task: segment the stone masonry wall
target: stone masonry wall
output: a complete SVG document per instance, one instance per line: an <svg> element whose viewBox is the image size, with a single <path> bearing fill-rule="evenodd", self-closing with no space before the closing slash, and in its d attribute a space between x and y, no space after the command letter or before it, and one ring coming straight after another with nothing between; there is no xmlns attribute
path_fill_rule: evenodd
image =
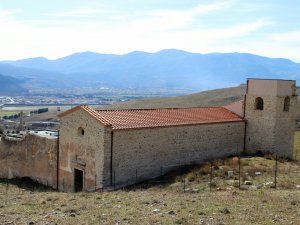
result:
<svg viewBox="0 0 300 225"><path fill-rule="evenodd" d="M181 126L177 127L146 129L140 129L121 131L114 131L113 144L113 153L112 157L113 161L112 165L114 182L117 187L123 186L158 176L163 174L179 165L195 164L206 160L218 158L241 153L243 151L244 133L245 122L236 122L234 123L224 123L204 125Z"/></svg>
<svg viewBox="0 0 300 225"><path fill-rule="evenodd" d="M27 135L24 139L18 140L2 138L0 142L0 177L3 178L28 177L39 182L40 183L56 188L57 182L57 139L49 139L40 137L33 135Z"/></svg>
<svg viewBox="0 0 300 225"><path fill-rule="evenodd" d="M286 97L246 95L246 104L245 117L247 120L246 143L246 152L252 153L256 153L258 151L275 153L283 157L292 158L293 154L293 141L295 128L296 98L295 96L290 96L290 110L287 112L283 111L284 99ZM264 106L263 110L255 110L255 99L258 97L262 97L264 102Z"/></svg>
<svg viewBox="0 0 300 225"><path fill-rule="evenodd" d="M84 190L92 190L102 188L104 183L108 179L109 174L104 174L103 168L108 167L109 162L104 157L104 149L110 149L110 147L106 147L104 126L86 112L82 110L78 110L67 115L61 118L60 133L60 144L59 167L59 190L64 191L74 191L74 169L78 169L84 171ZM81 127L84 131L84 134L81 133Z"/></svg>

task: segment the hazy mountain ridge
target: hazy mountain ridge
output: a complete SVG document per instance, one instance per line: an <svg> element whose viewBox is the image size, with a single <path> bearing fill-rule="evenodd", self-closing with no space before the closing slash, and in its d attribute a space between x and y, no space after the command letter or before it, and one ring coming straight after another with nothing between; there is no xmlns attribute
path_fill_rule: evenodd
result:
<svg viewBox="0 0 300 225"><path fill-rule="evenodd" d="M28 92L29 91L25 88L21 86L22 82L21 80L13 78L13 77L4 76L0 74L0 95L5 95L9 93L12 95L27 94Z"/></svg>
<svg viewBox="0 0 300 225"><path fill-rule="evenodd" d="M79 85L104 85L125 88L184 88L197 91L201 90L232 86L245 82L246 78L250 77L265 78L294 79L300 82L300 64L291 61L287 59L275 58L271 58L245 53L214 53L206 54L192 53L179 50L170 49L153 53L141 52L137 51L122 55L106 54L102 54L90 52L77 53L61 58L54 60L49 60L42 57L13 61L8 61L2 62L22 71L25 70L28 76L28 70L35 70L29 75L38 82L39 77L46 79L52 78L52 80L58 79L65 80L67 84L61 81L60 85L78 86ZM2 72L0 64L0 73L7 75L20 76L20 73L11 74ZM39 74L36 75L37 70Z"/></svg>

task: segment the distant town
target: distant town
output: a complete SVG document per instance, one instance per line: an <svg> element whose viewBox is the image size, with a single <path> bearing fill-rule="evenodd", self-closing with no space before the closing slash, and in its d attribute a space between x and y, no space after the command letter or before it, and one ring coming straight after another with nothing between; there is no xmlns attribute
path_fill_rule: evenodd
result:
<svg viewBox="0 0 300 225"><path fill-rule="evenodd" d="M75 104L77 105L81 104L98 105L106 105L111 104L118 101L122 101L122 99L117 99L98 97L91 96L87 97L84 96L78 97L70 95L71 96L64 96L60 97L52 96L0 96L0 106L4 107L5 106L26 106L47 105L70 105Z"/></svg>

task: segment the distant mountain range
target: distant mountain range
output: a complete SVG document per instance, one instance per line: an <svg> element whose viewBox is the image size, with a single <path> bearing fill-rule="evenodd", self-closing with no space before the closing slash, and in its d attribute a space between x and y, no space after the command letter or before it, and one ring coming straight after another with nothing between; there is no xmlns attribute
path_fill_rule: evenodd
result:
<svg viewBox="0 0 300 225"><path fill-rule="evenodd" d="M23 83L21 80L11 77L7 76L4 76L0 74L0 95L6 95L7 93L11 93L11 95L26 95L28 92L29 91L20 85Z"/></svg>
<svg viewBox="0 0 300 225"><path fill-rule="evenodd" d="M90 52L76 53L72 55L54 60L50 60L41 57L26 59L15 61L4 61L0 62L0 74L17 78L22 80L25 87L29 89L34 85L40 87L47 87L68 88L85 86L90 87L102 86L124 88L165 88L172 89L179 88L197 91L237 85L245 82L248 77L265 78L294 79L300 82L300 64L291 61L287 59L275 58L269 58L251 54L243 53L217 53L205 54L191 53L179 50L163 50L156 53L138 52L138 51L123 55L101 54Z"/></svg>

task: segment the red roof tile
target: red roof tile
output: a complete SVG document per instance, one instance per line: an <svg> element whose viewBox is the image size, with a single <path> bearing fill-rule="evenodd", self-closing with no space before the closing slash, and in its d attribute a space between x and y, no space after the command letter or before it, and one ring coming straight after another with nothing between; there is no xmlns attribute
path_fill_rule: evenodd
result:
<svg viewBox="0 0 300 225"><path fill-rule="evenodd" d="M200 124L221 123L232 122L239 122L244 121L241 117L222 107L212 107L190 108L162 109L140 109L118 110L95 110L87 106L83 105L78 107L77 109L81 108L92 116L104 125L107 126L111 126L113 130L129 129L144 128L163 127L172 126L191 125ZM65 112L60 115L60 118L70 113L75 111L74 109Z"/></svg>

